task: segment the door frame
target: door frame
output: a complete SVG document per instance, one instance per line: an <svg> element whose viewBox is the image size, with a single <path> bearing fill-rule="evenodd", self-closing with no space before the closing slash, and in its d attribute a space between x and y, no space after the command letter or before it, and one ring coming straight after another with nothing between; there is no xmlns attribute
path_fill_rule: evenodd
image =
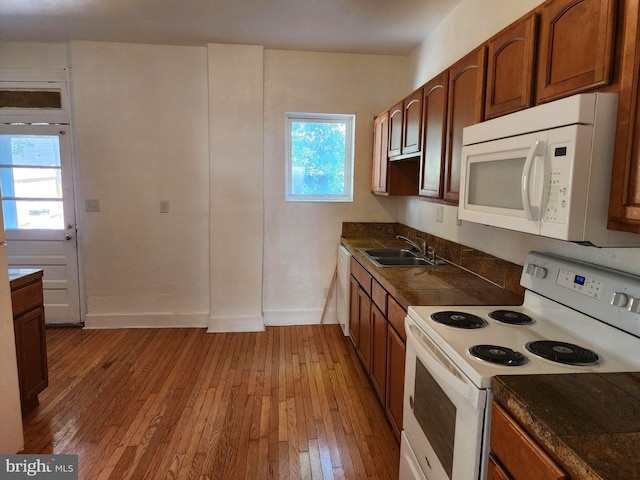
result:
<svg viewBox="0 0 640 480"><path fill-rule="evenodd" d="M61 109L34 109L0 108L0 124L39 124L58 125L68 130L70 154L70 173L72 177L71 182L74 197L73 204L76 226L75 230L76 240L77 266L80 326L84 327L84 319L87 312L86 279L84 265L83 233L83 222L84 218L81 214L79 191L79 173L76 152L76 139L72 121L70 94L72 86L71 68L31 69L0 68L0 86L4 89L35 89L60 91L61 97ZM55 324L59 326L64 324Z"/></svg>

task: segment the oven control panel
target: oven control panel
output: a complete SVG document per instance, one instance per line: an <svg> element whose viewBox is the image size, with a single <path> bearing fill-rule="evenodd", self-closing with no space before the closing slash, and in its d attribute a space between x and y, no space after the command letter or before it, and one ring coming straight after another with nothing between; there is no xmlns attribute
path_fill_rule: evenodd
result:
<svg viewBox="0 0 640 480"><path fill-rule="evenodd" d="M527 289L636 336L640 338L640 276L576 260L538 252L530 252L527 257L521 278L521 285Z"/></svg>
<svg viewBox="0 0 640 480"><path fill-rule="evenodd" d="M576 292L598 299L601 297L603 286L603 282L593 278L564 269L560 269L558 275L556 282L559 285L563 287L568 288Z"/></svg>

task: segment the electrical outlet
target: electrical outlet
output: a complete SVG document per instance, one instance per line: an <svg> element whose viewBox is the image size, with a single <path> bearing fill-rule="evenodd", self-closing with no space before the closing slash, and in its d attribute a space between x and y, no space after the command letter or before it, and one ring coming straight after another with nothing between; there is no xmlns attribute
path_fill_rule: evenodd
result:
<svg viewBox="0 0 640 480"><path fill-rule="evenodd" d="M160 203L160 213L169 213L169 201L167 200L161 200Z"/></svg>
<svg viewBox="0 0 640 480"><path fill-rule="evenodd" d="M436 222L441 223L443 223L444 211L444 207L442 206L437 206L436 209Z"/></svg>
<svg viewBox="0 0 640 480"><path fill-rule="evenodd" d="M99 200L97 199L86 199L85 202L85 211L88 212L100 212L100 207Z"/></svg>

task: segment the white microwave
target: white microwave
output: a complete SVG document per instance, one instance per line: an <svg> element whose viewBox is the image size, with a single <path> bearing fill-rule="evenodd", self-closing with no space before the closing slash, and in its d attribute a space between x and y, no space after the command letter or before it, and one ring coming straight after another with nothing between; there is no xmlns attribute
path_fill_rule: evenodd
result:
<svg viewBox="0 0 640 480"><path fill-rule="evenodd" d="M576 95L474 125L464 129L461 165L459 219L547 237L597 246L640 246L640 235L607 230L607 219L618 97L616 93L592 93Z"/></svg>

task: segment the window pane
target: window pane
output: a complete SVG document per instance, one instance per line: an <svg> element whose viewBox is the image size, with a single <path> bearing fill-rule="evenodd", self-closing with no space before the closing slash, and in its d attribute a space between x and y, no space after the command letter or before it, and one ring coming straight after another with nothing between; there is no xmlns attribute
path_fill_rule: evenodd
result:
<svg viewBox="0 0 640 480"><path fill-rule="evenodd" d="M27 166L60 166L60 155L59 140L57 136L32 135L0 135L0 165Z"/></svg>
<svg viewBox="0 0 640 480"><path fill-rule="evenodd" d="M62 201L27 201L3 200L3 204L5 229L64 229L64 221Z"/></svg>
<svg viewBox="0 0 640 480"><path fill-rule="evenodd" d="M295 195L345 195L345 162L346 140L346 123L339 122L292 121L291 126L291 193Z"/></svg>
<svg viewBox="0 0 640 480"><path fill-rule="evenodd" d="M62 198L61 170L56 168L45 168L41 169L23 168L15 168L13 169L0 167L0 175L3 197L30 198Z"/></svg>

